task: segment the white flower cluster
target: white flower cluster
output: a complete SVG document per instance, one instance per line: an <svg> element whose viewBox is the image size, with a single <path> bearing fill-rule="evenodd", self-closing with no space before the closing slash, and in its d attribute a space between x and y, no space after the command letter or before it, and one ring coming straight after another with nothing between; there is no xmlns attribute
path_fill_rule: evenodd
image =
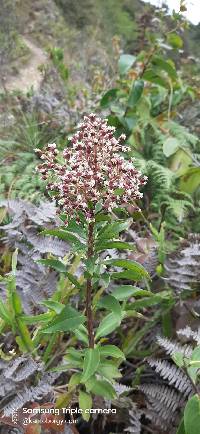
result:
<svg viewBox="0 0 200 434"><path fill-rule="evenodd" d="M104 210L110 211L114 208L121 205L129 204L143 196L138 187L145 184L147 178L142 176L140 172L134 167L131 160L126 160L120 153L127 149L120 144L126 137L122 134L117 140L114 136L115 128L107 125L107 120L103 120L93 113L85 117L83 123L79 124L77 133L71 138L71 142L72 146L64 149L63 154L64 162L59 164L59 153L55 144L49 144L43 152L38 150L40 157L44 162L38 166L38 170L41 174L43 179L48 179L47 189L52 191L60 210L65 212L70 217L74 216L78 217L79 211L82 211L88 221L94 220L94 212L96 204L100 201Z"/></svg>

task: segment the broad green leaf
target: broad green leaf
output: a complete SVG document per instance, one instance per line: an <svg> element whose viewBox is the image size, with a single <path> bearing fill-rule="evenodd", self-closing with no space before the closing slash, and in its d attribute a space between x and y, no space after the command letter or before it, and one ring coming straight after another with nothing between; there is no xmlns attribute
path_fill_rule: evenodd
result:
<svg viewBox="0 0 200 434"><path fill-rule="evenodd" d="M87 383L86 385L88 390L95 394L111 400L115 398L116 397L116 393L114 388L113 387L108 381L104 380L98 380L95 378L91 378Z"/></svg>
<svg viewBox="0 0 200 434"><path fill-rule="evenodd" d="M190 377L193 381L195 384L196 382L198 373L200 365L200 346L198 346L193 350L192 355L190 359L190 367L187 368L187 371ZM196 362L196 367L195 365Z"/></svg>
<svg viewBox="0 0 200 434"><path fill-rule="evenodd" d="M107 241L100 243L96 243L95 250L98 252L111 249L126 250L135 250L135 246L131 243L125 242L118 240L114 241Z"/></svg>
<svg viewBox="0 0 200 434"><path fill-rule="evenodd" d="M66 272L66 265L62 262L56 259L42 259L40 260L36 261L44 265L54 269L57 271L62 272Z"/></svg>
<svg viewBox="0 0 200 434"><path fill-rule="evenodd" d="M138 279L135 280L138 280L144 278L149 278L149 274L148 273L142 265L134 261L133 261L126 259L107 259L109 260L105 260L104 263L106 265L110 265L127 269L128 270L130 270L134 272Z"/></svg>
<svg viewBox="0 0 200 434"><path fill-rule="evenodd" d="M81 380L83 383L87 382L90 377L95 373L98 367L100 360L100 356L98 347L94 348L90 348L85 351L85 355L83 365L83 372Z"/></svg>
<svg viewBox="0 0 200 434"><path fill-rule="evenodd" d="M177 74L176 70L172 65L171 63L167 61L160 57L156 56L155 55L152 61L152 64L159 68L161 70L165 71L169 76L173 80L177 78Z"/></svg>
<svg viewBox="0 0 200 434"><path fill-rule="evenodd" d="M172 155L179 149L180 145L179 141L176 138L172 137L168 137L163 143L163 152L166 157L170 157Z"/></svg>
<svg viewBox="0 0 200 434"><path fill-rule="evenodd" d="M162 86L160 87L168 88L169 86L169 85L166 80L161 77L157 74L156 74L154 70L150 69L149 69L145 71L142 78L145 80L157 85Z"/></svg>
<svg viewBox="0 0 200 434"><path fill-rule="evenodd" d="M119 61L118 66L120 75L123 75L127 73L131 68L136 59L136 57L132 55L128 54L122 54L119 59Z"/></svg>
<svg viewBox="0 0 200 434"><path fill-rule="evenodd" d="M40 304L44 305L46 307L51 310L52 310L58 314L60 314L60 313L64 307L65 306L61 303L53 300L46 300L48 301L43 301L38 304Z"/></svg>
<svg viewBox="0 0 200 434"><path fill-rule="evenodd" d="M117 286L112 289L112 295L117 299L121 301L125 300L132 296L136 297L145 296L149 296L154 295L149 291L145 290L129 285L119 285L121 286Z"/></svg>
<svg viewBox="0 0 200 434"><path fill-rule="evenodd" d="M144 81L142 80L136 80L133 84L132 88L129 95L128 101L127 103L128 107L134 107L137 103L141 97L143 92L144 86Z"/></svg>
<svg viewBox="0 0 200 434"><path fill-rule="evenodd" d="M176 434L186 434L184 424L184 419L182 419L180 423L177 432L176 430Z"/></svg>
<svg viewBox="0 0 200 434"><path fill-rule="evenodd" d="M175 353L171 356L176 365L181 368L182 367L184 366L184 354L180 352L177 352Z"/></svg>
<svg viewBox="0 0 200 434"><path fill-rule="evenodd" d="M83 315L73 308L67 305L61 312L61 313L54 318L48 325L48 326L42 329L43 334L44 333L50 333L58 331L67 331L71 330L76 329L80 326L80 324L84 323L86 319Z"/></svg>
<svg viewBox="0 0 200 434"><path fill-rule="evenodd" d="M92 399L91 395L81 390L79 392L79 407L82 411L83 410L82 416L84 420L89 421L90 417L90 412L87 410L90 410L92 406Z"/></svg>
<svg viewBox="0 0 200 434"><path fill-rule="evenodd" d="M111 106L109 105L114 102L116 100L117 96L118 89L116 88L112 88L114 89L111 89L104 94L100 102L100 106L103 108L107 108Z"/></svg>
<svg viewBox="0 0 200 434"><path fill-rule="evenodd" d="M118 317L121 318L122 312L120 304L118 300L116 300L116 298L111 295L108 295L99 300L98 305L99 306L109 310L115 314L117 318Z"/></svg>
<svg viewBox="0 0 200 434"><path fill-rule="evenodd" d="M189 168L185 174L181 177L179 186L181 190L187 193L191 193L190 194L194 193L196 189L200 186L200 168L198 167L191 167L193 168Z"/></svg>
<svg viewBox="0 0 200 434"><path fill-rule="evenodd" d="M99 337L103 337L109 334L114 330L120 325L121 321L115 314L111 313L110 314L103 318L103 319L99 325L96 332L95 339L98 339Z"/></svg>
<svg viewBox="0 0 200 434"><path fill-rule="evenodd" d="M184 423L186 434L195 434L199 433L200 423L200 400L198 396L199 395L194 395L187 403L185 408L184 415Z"/></svg>
<svg viewBox="0 0 200 434"><path fill-rule="evenodd" d="M80 384L81 380L81 373L77 373L79 372L75 373L71 376L69 381L68 386L69 391L73 390L76 386Z"/></svg>
<svg viewBox="0 0 200 434"><path fill-rule="evenodd" d="M182 38L176 33L175 32L171 33L168 33L167 38L168 43L174 48L181 49L183 46L183 42Z"/></svg>
<svg viewBox="0 0 200 434"><path fill-rule="evenodd" d="M99 347L100 356L108 356L116 358L120 358L125 359L124 353L116 346L114 345L104 345Z"/></svg>
<svg viewBox="0 0 200 434"><path fill-rule="evenodd" d="M105 362L106 363L100 363L97 371L100 375L111 381L116 378L121 378L121 376L122 376L120 372L114 364L113 365Z"/></svg>

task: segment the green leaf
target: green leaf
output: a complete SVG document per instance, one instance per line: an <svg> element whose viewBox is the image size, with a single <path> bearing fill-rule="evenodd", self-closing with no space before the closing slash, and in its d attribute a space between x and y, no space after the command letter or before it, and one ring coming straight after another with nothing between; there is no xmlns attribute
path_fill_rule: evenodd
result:
<svg viewBox="0 0 200 434"><path fill-rule="evenodd" d="M77 373L79 372L75 373L71 376L71 377L69 381L68 386L69 391L73 390L76 386L80 384L81 380L81 373Z"/></svg>
<svg viewBox="0 0 200 434"><path fill-rule="evenodd" d="M173 80L177 78L177 73L175 68L167 61L160 57L156 56L155 55L152 61L152 64L156 66L160 69L165 71L169 76Z"/></svg>
<svg viewBox="0 0 200 434"><path fill-rule="evenodd" d="M21 315L21 319L27 324L37 324L41 322L48 322L53 318L55 317L52 311L47 313L36 315Z"/></svg>
<svg viewBox="0 0 200 434"><path fill-rule="evenodd" d="M187 368L187 371L190 377L194 383L196 383L198 372L200 365L200 346L198 346L193 350L192 355L190 359L190 364L191 366ZM196 367L195 365L196 362Z"/></svg>
<svg viewBox="0 0 200 434"><path fill-rule="evenodd" d="M183 41L181 37L176 33L169 33L167 36L167 40L170 45L174 48L181 49L183 46Z"/></svg>
<svg viewBox="0 0 200 434"><path fill-rule="evenodd" d="M190 194L194 193L197 188L199 187L200 183L200 168L198 167L192 167L194 168L189 168L183 176L181 177L179 187L180 185L180 189L185 192Z"/></svg>
<svg viewBox="0 0 200 434"><path fill-rule="evenodd" d="M60 314L60 313L64 307L65 306L61 303L53 300L46 300L48 301L43 301L39 303L43 305L49 309L54 311L55 313Z"/></svg>
<svg viewBox="0 0 200 434"><path fill-rule="evenodd" d="M117 267L121 267L131 271L134 272L136 277L137 277L136 280L140 280L143 278L149 278L149 274L148 273L142 265L134 261L133 261L126 259L107 259L109 260L105 260L104 263L106 265L112 265Z"/></svg>
<svg viewBox="0 0 200 434"><path fill-rule="evenodd" d="M101 322L98 328L97 329L95 337L96 341L99 337L105 336L109 334L114 330L120 325L121 321L115 314L111 313L105 317Z"/></svg>
<svg viewBox="0 0 200 434"><path fill-rule="evenodd" d="M144 86L144 81L142 80L136 80L133 84L132 88L129 95L128 101L127 103L128 107L134 107L137 103L141 97L143 92Z"/></svg>
<svg viewBox="0 0 200 434"><path fill-rule="evenodd" d="M185 408L184 415L184 422L185 430L187 434L196 434L199 432L200 422L200 400L198 396L199 395L194 395L187 403Z"/></svg>
<svg viewBox="0 0 200 434"><path fill-rule="evenodd" d="M149 297L141 299L129 304L127 309L131 309L140 310L140 309L156 305L164 300L168 300L171 296L170 292L164 291Z"/></svg>
<svg viewBox="0 0 200 434"><path fill-rule="evenodd" d="M90 348L85 351L85 354L83 366L83 372L81 380L83 383L87 382L90 377L95 373L98 367L100 360L100 356L98 347L94 348Z"/></svg>
<svg viewBox="0 0 200 434"><path fill-rule="evenodd" d="M86 249L86 244L83 243L77 236L70 232L66 230L60 229L46 229L48 230L44 230L42 233L58 237L58 238L71 243L74 248L76 248L77 251Z"/></svg>
<svg viewBox="0 0 200 434"><path fill-rule="evenodd" d="M115 390L111 384L108 381L104 380L98 380L95 378L91 378L87 383L87 389L96 395L98 395L110 400L116 398L116 394Z"/></svg>
<svg viewBox="0 0 200 434"><path fill-rule="evenodd" d="M82 416L84 420L89 421L90 417L90 412L87 410L90 410L92 406L92 399L91 395L87 393L80 390L79 393L79 409L83 410Z"/></svg>
<svg viewBox="0 0 200 434"><path fill-rule="evenodd" d="M13 254L12 257L12 271L13 275L15 275L17 266L18 250L19 249L16 249Z"/></svg>
<svg viewBox="0 0 200 434"><path fill-rule="evenodd" d="M173 360L177 366L181 368L182 367L184 366L184 354L180 352L177 352L173 354L172 357Z"/></svg>
<svg viewBox="0 0 200 434"><path fill-rule="evenodd" d="M116 378L121 378L121 376L122 376L120 372L115 365L110 364L105 362L106 363L100 363L97 372L102 376L111 381Z"/></svg>
<svg viewBox="0 0 200 434"><path fill-rule="evenodd" d="M169 85L166 81L166 80L161 77L157 74L156 74L154 70L150 69L149 69L145 71L143 75L143 79L152 83L158 85L162 87L167 88L169 87Z"/></svg>
<svg viewBox="0 0 200 434"><path fill-rule="evenodd" d="M180 145L179 141L175 138L171 137L168 137L163 143L163 152L166 157L170 157L172 155L179 149Z"/></svg>
<svg viewBox="0 0 200 434"><path fill-rule="evenodd" d="M12 320L10 316L9 310L8 310L6 306L2 301L1 299L0 301L0 318L1 318L8 324L10 324Z"/></svg>
<svg viewBox="0 0 200 434"><path fill-rule="evenodd" d="M116 346L114 345L104 345L99 347L100 356L108 356L116 358L120 358L125 359L124 353Z"/></svg>
<svg viewBox="0 0 200 434"><path fill-rule="evenodd" d="M111 295L108 295L99 300L98 305L99 306L109 310L115 314L117 318L118 317L121 318L122 314L122 312L120 304L116 298Z"/></svg>
<svg viewBox="0 0 200 434"><path fill-rule="evenodd" d="M108 239L112 239L121 232L125 230L129 227L130 221L128 220L126 221L120 221L106 224L106 226L102 229L101 230L98 235L97 240L100 243L107 241Z"/></svg>
<svg viewBox="0 0 200 434"><path fill-rule="evenodd" d="M107 241L100 243L96 243L95 250L98 252L111 249L126 250L135 250L135 246L131 243L120 241L121 240L117 240L115 241Z"/></svg>
<svg viewBox="0 0 200 434"><path fill-rule="evenodd" d="M117 96L118 89L116 88L112 88L114 89L111 89L104 94L100 102L100 106L103 108L109 108L111 103L112 103L116 100Z"/></svg>
<svg viewBox="0 0 200 434"><path fill-rule="evenodd" d="M61 312L61 313L54 318L48 325L48 326L42 329L43 334L44 333L50 333L58 331L67 331L71 330L76 329L80 326L80 324L84 323L86 319L83 315L76 310L70 306L67 305Z"/></svg>
<svg viewBox="0 0 200 434"><path fill-rule="evenodd" d="M119 59L118 66L120 75L123 75L127 73L131 68L136 59L136 57L132 55L128 54L122 54Z"/></svg>
<svg viewBox="0 0 200 434"><path fill-rule="evenodd" d="M68 272L66 272L66 278L67 276L69 280L72 284L73 283L74 286L79 289L82 290L82 286L76 277L72 274Z"/></svg>
<svg viewBox="0 0 200 434"><path fill-rule="evenodd" d="M62 262L56 259L43 259L36 261L48 267L55 269L57 271L62 272L66 272L66 265Z"/></svg>
<svg viewBox="0 0 200 434"><path fill-rule="evenodd" d="M127 271L117 272L113 272L111 275L111 279L116 280L125 279L131 281L131 280L136 282L137 281L141 281L142 279L141 275L138 275L135 271L129 270L125 270Z"/></svg>
<svg viewBox="0 0 200 434"><path fill-rule="evenodd" d="M177 431L176 434L186 434L185 431L184 423L184 419L182 419L180 423Z"/></svg>
<svg viewBox="0 0 200 434"><path fill-rule="evenodd" d="M87 346L88 344L88 333L86 327L84 325L80 325L76 330L73 330L73 332L79 341L84 342Z"/></svg>
<svg viewBox="0 0 200 434"><path fill-rule="evenodd" d="M113 296L117 299L121 301L125 300L132 296L136 297L145 296L151 296L152 294L152 292L145 290L129 285L121 285L113 288L112 293Z"/></svg>

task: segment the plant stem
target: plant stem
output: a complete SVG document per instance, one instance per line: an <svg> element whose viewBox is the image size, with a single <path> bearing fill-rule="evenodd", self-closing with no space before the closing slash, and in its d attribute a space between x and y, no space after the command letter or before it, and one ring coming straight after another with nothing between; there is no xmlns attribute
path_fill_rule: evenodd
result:
<svg viewBox="0 0 200 434"><path fill-rule="evenodd" d="M92 302L92 280L90 276L87 280L86 287L86 305L87 325L89 343L89 347L94 349L94 340L93 323ZM88 226L88 244L87 259L89 259L93 257L94 253L94 223L90 222Z"/></svg>

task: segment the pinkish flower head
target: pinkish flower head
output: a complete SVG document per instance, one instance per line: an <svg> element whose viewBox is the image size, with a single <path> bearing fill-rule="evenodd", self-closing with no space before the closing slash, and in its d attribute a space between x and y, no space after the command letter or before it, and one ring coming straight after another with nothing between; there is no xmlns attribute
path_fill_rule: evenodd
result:
<svg viewBox="0 0 200 434"><path fill-rule="evenodd" d="M60 211L66 213L69 217L78 216L79 211L83 212L88 221L92 221L94 218L95 207L98 202L101 202L103 210L111 211L115 207L133 203L136 200L142 197L139 188L146 183L146 177L142 177L141 173L134 167L131 160L127 160L120 154L125 148L120 144L125 139L125 135L121 135L118 140L114 136L115 128L107 125L107 120L103 120L93 113L84 117L84 121L78 126L78 130L71 139L72 147L64 149L61 162L61 156L56 148L56 144L49 144L39 156L44 161L37 168L41 175L42 179L48 179L47 190L53 191L53 197L55 198Z"/></svg>

